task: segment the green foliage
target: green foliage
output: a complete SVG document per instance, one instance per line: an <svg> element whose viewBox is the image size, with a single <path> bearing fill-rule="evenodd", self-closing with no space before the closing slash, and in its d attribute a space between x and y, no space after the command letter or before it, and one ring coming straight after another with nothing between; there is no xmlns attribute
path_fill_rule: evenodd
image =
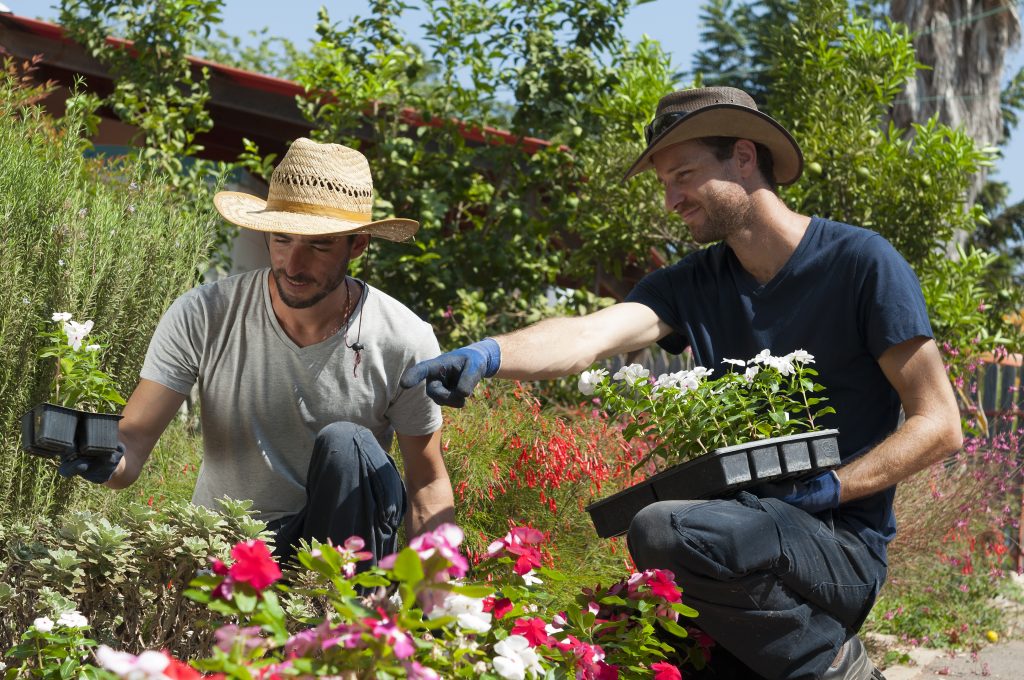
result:
<svg viewBox="0 0 1024 680"><path fill-rule="evenodd" d="M0 517L7 519L58 510L73 500L72 483L56 477L51 466L20 451L18 420L23 412L48 398L53 369L52 359L33 361L45 343L37 336L39 319L50 318L54 310L66 310L78 318L93 320L112 342L104 355L104 370L115 377L117 391L127 395L134 387L150 336L159 318L171 301L195 282L197 269L205 262L215 222L210 206L183 211L177 193L130 161L113 166L81 157L84 109L72 109L66 119L55 123L36 108L28 107L14 77L7 73L0 81L0 257L5 263L0 275L0 341L7 350L0 359L0 389L6 398L0 408L0 454L6 463L0 469Z"/></svg>
<svg viewBox="0 0 1024 680"><path fill-rule="evenodd" d="M824 216L876 230L888 239L925 278L933 263L944 256L946 245L960 234L969 233L984 216L980 207L963 204L971 176L991 162L991 150L979 150L963 130L953 130L931 119L904 131L888 124L888 109L918 68L910 36L904 27L853 13L845 0L770 0L734 8L731 2L712 2L706 11L709 33L724 42L697 54L694 64L711 72L703 78L707 84L731 84L749 89L766 112L781 121L800 142L807 163L802 180L781 193L789 205L798 212Z"/></svg>
<svg viewBox="0 0 1024 680"><path fill-rule="evenodd" d="M108 68L114 82L114 91L103 100L122 121L139 129L138 154L147 167L158 172L173 185L187 203L186 209L205 210L211 199L211 187L221 184L230 169L228 165L197 158L203 147L196 139L213 129L213 121L207 108L210 98L208 69L192 67L187 57L197 49L200 38L208 37L213 26L220 22L221 0L60 0L60 20L68 35ZM227 246L235 231L219 220L214 254L217 266L226 267ZM109 44L108 35L131 41L130 47Z"/></svg>
<svg viewBox="0 0 1024 680"><path fill-rule="evenodd" d="M258 30L251 30L246 35L249 44L241 37L228 34L220 28L194 35L195 46L193 54L217 63L257 73L288 79L294 76L293 66L301 52L292 41L285 38L269 35L269 27Z"/></svg>
<svg viewBox="0 0 1024 680"><path fill-rule="evenodd" d="M43 359L54 358L55 369L51 387L52 401L58 405L85 410L112 412L117 406L125 404L125 400L117 390L112 378L101 370L100 356L102 348L97 344L84 345L84 339L91 331L93 322L78 323L73 320L70 314L57 312L53 314L52 321L59 324L56 331L40 330L39 339L49 342L39 350L38 357Z"/></svg>
<svg viewBox="0 0 1024 680"><path fill-rule="evenodd" d="M654 42L628 46L621 36L622 20L630 4L625 0L586 2L579 0L468 0L423 2L428 17L423 28L432 54L429 60L397 30L397 20L407 6L394 0L375 0L367 17L335 25L323 9L317 26L318 42L297 64L298 80L310 93L300 105L317 128L315 137L359 147L369 156L377 192L376 215L396 214L420 220L422 227L413 246L384 244L363 264L365 275L430 319L443 337L458 337L483 317L490 332L517 327L544 306L545 290L559 282L587 287L599 270L617 272L626 252L645 253L650 245L664 246L685 240L680 224L665 228L654 182L619 185L621 174L639 148L639 126L670 81L667 58ZM487 126L508 127L514 137L502 138Z"/></svg>
<svg viewBox="0 0 1024 680"><path fill-rule="evenodd" d="M33 625L21 635L20 642L9 650L5 656L11 660L3 677L9 680L28 677L59 680L107 677L83 660L88 658L97 643L84 634L87 623L77 611L63 612L56 623L48 617L38 617Z"/></svg>
<svg viewBox="0 0 1024 680"><path fill-rule="evenodd" d="M0 607L6 614L0 621L0 649L8 650L37 617L47 616L53 619L70 610L79 610L91 624L91 638L119 649L166 648L187 656L206 650L213 632L201 625L205 613L182 595L197 569L207 568L211 556L226 557L230 546L238 541L259 536L265 525L248 515L248 503L224 501L222 512L215 512L184 502L170 503L162 512L139 503L130 507L120 516L106 518L87 512L72 513L59 523L43 519L32 521L9 521L0 526Z"/></svg>
<svg viewBox="0 0 1024 680"><path fill-rule="evenodd" d="M814 357L804 351L796 351L784 357L773 357L765 350L749 360L725 359L734 366L746 367L743 375L732 370L715 380L708 380L711 371L703 367L662 375L652 382L649 371L637 363L623 367L608 380L605 369L586 371L580 376L579 387L584 394L595 394L601 401L602 408L615 417L624 417L629 421L623 433L626 440L653 438L654 446L633 468L638 470L652 460L661 468L688 460L721 448L761 439L814 431L816 417L835 412L831 407L821 407L826 398L816 395L825 389L813 381L818 373L808 365Z"/></svg>

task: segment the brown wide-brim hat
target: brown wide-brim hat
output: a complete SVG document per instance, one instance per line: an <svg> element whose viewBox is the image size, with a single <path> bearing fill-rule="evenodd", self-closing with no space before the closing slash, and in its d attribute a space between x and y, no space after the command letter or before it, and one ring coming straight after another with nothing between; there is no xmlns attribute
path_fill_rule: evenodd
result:
<svg viewBox="0 0 1024 680"><path fill-rule="evenodd" d="M410 240L419 228L418 221L402 218L372 219L373 195L372 177L367 159L358 151L342 145L320 143L301 137L293 142L272 175L267 200L245 193L225 191L215 194L214 203L219 213L232 224L251 230L309 236L333 234L368 234L394 241Z"/></svg>
<svg viewBox="0 0 1024 680"><path fill-rule="evenodd" d="M648 140L647 147L624 175L623 181L654 167L651 160L655 153L675 144L705 137L732 137L749 140L763 144L772 153L775 182L780 185L792 184L800 177L803 167L803 156L798 144L789 132L777 121L760 111L751 97L744 91L729 87L705 87L680 90L662 97L657 106L655 117L645 129Z"/></svg>

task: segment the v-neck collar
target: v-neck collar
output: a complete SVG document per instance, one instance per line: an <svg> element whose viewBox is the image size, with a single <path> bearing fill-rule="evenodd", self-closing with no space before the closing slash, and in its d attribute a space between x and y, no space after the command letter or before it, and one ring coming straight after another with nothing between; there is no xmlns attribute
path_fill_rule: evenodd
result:
<svg viewBox="0 0 1024 680"><path fill-rule="evenodd" d="M787 277L806 248L813 231L817 231L820 220L813 216L796 248L784 264L768 282L761 284L745 269L732 249L726 244L729 262L737 288L742 294L757 297L771 294Z"/></svg>
<svg viewBox="0 0 1024 680"><path fill-rule="evenodd" d="M316 352L328 347L333 351L336 345L344 339L345 333L345 325L332 335L317 343L301 347L290 338L281 325L273 308L269 287L270 269L265 269L260 277L260 284L263 291L264 307L270 323L280 341L288 348L297 354L306 354ZM363 305L370 292L368 284L359 279L352 277L354 281L358 282L363 288L349 317L347 327L358 327Z"/></svg>

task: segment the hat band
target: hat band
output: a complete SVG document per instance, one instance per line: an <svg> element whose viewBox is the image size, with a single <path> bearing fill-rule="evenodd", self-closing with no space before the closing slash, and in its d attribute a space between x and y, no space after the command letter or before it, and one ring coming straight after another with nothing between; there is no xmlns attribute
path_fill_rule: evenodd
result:
<svg viewBox="0 0 1024 680"><path fill-rule="evenodd" d="M339 218L349 221L354 221L367 223L372 221L372 214L356 212L333 207L274 199L267 201L265 211L280 211Z"/></svg>

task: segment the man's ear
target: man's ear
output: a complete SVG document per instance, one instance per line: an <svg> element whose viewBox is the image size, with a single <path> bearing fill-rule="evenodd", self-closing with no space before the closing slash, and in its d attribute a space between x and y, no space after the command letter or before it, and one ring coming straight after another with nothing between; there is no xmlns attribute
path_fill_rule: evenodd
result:
<svg viewBox="0 0 1024 680"><path fill-rule="evenodd" d="M742 177L747 178L758 172L757 159L757 150L755 145L752 141L745 139L738 139L735 143L733 151L733 156Z"/></svg>
<svg viewBox="0 0 1024 680"><path fill-rule="evenodd" d="M367 248L370 241L370 234L356 234L351 236L350 247L350 257L355 258L363 254Z"/></svg>

